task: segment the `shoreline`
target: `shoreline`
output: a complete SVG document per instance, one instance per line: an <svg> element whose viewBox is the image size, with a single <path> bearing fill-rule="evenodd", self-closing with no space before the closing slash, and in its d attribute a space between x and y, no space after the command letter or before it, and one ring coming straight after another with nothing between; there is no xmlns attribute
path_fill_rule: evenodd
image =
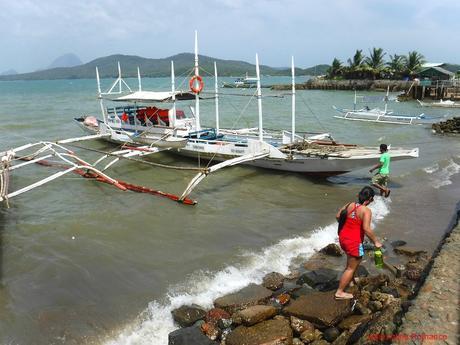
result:
<svg viewBox="0 0 460 345"><path fill-rule="evenodd" d="M388 87L391 92L397 92L409 90L414 81L390 80L357 80L353 79L347 80L336 80L312 78L304 83L296 84L296 90L357 90L364 91L362 90L377 91L386 91ZM293 87L287 84L285 85L274 85L270 88L273 90L289 90Z"/></svg>
<svg viewBox="0 0 460 345"><path fill-rule="evenodd" d="M357 286L349 288L357 296L354 305L348 301L336 301L332 298L339 272L334 269L343 266L343 258L337 245L330 244L312 256L299 269L286 276L273 272L266 275L261 285L251 284L237 292L217 298L214 302L214 308L207 310L195 305L181 307L172 311L174 320L182 327L169 334L169 345L208 344L242 345L247 344L294 345L307 344L319 345L334 344L381 344L399 340L398 344L410 341L420 341L420 337L440 335L447 344L455 344L455 331L447 333L430 329L430 324L425 323L425 328L418 327L420 319L441 318L432 308L419 318L419 296L432 293L424 287L430 284L436 268L436 260L443 255L443 248L453 242L457 252L451 249L450 260L455 260L460 244L460 203L456 203L456 212L432 255L404 243L392 243L393 250L387 244L388 255L395 254L387 261L386 270L379 270L374 267L372 258L367 250L358 274L362 277ZM440 298L435 304L441 310L456 297L451 294L450 298ZM458 309L450 317L453 329L458 327ZM459 271L451 270L453 283L458 282ZM412 339L402 337L410 331Z"/></svg>

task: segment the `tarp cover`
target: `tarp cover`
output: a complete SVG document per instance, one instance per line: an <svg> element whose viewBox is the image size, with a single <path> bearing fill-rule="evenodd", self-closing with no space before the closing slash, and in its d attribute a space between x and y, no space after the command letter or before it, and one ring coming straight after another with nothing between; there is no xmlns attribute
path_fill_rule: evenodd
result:
<svg viewBox="0 0 460 345"><path fill-rule="evenodd" d="M143 102L165 102L172 101L173 94L171 91L165 92L143 91L137 91L130 94L116 98L114 101L118 101ZM177 100L190 100L195 98L195 94L188 92L176 91L175 96Z"/></svg>

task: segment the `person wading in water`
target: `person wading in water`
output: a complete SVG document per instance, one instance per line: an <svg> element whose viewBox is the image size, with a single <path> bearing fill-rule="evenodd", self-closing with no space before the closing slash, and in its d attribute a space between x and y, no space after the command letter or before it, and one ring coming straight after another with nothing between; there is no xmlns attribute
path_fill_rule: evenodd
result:
<svg viewBox="0 0 460 345"><path fill-rule="evenodd" d="M358 193L358 202L352 202L342 207L337 213L336 218L339 223L338 232L339 230L339 239L340 245L347 255L347 262L345 270L342 275L339 282L339 286L335 294L335 299L352 299L353 295L344 291L352 280L364 254L363 242L365 234L373 243L377 249L383 246L377 239L371 228L372 211L367 207L373 200L375 193L371 187L367 186Z"/></svg>
<svg viewBox="0 0 460 345"><path fill-rule="evenodd" d="M379 169L377 174L372 177L372 185L380 190L380 195L387 197L389 197L391 191L387 186L389 177L390 169L390 156L388 152L388 148L386 144L380 144L380 150L381 156L378 164L373 167L368 171L371 173L378 168Z"/></svg>

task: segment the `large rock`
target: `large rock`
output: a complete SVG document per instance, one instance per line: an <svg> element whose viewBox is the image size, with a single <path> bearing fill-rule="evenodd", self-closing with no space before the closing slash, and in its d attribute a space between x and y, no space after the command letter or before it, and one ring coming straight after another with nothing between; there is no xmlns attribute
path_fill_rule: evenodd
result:
<svg viewBox="0 0 460 345"><path fill-rule="evenodd" d="M238 312L232 318L240 318L243 324L247 326L250 326L260 322L271 318L277 314L277 310L274 306L260 305L255 305L257 306L252 306Z"/></svg>
<svg viewBox="0 0 460 345"><path fill-rule="evenodd" d="M281 345L291 345L293 338L292 329L290 328L289 321L281 319L275 319L262 322L250 327L243 326L239 326L228 335L226 339L226 345Z"/></svg>
<svg viewBox="0 0 460 345"><path fill-rule="evenodd" d="M334 326L338 323L345 317L349 315L351 311L351 300L335 300L334 297L335 291L331 291L329 292L317 292L304 296L299 297L298 299L291 302L292 303L283 309L283 313L290 316L294 316L304 320L307 320L321 328L326 328Z"/></svg>
<svg viewBox="0 0 460 345"><path fill-rule="evenodd" d="M182 328L172 332L168 336L168 345L217 345L218 343L209 339L206 335L203 334L201 330L197 327L191 326L193 327Z"/></svg>
<svg viewBox="0 0 460 345"><path fill-rule="evenodd" d="M193 325L196 321L201 320L205 318L206 312L203 308L195 305L190 306L182 306L172 311L173 319L182 327L188 327Z"/></svg>
<svg viewBox="0 0 460 345"><path fill-rule="evenodd" d="M424 253L428 253L424 250L407 246L403 246L401 247L396 247L394 248L394 252L408 256L415 256Z"/></svg>
<svg viewBox="0 0 460 345"><path fill-rule="evenodd" d="M300 319L294 316L290 317L291 328L299 335L306 331L310 331L314 332L314 327L309 321Z"/></svg>
<svg viewBox="0 0 460 345"><path fill-rule="evenodd" d="M297 284L307 284L313 288L322 291L329 291L338 288L338 282L337 277L339 272L329 269L319 269L313 271L302 274L298 280L297 279Z"/></svg>
<svg viewBox="0 0 460 345"><path fill-rule="evenodd" d="M291 292L291 297L295 299L300 298L298 297L308 295L316 291L314 289L307 285L303 285L302 287Z"/></svg>
<svg viewBox="0 0 460 345"><path fill-rule="evenodd" d="M268 289L272 290L274 291L280 289L283 285L284 277L281 273L273 272L268 274L263 278L263 281L262 285Z"/></svg>
<svg viewBox="0 0 460 345"><path fill-rule="evenodd" d="M371 319L371 315L352 315L342 320L339 324L339 328L343 330L350 330L354 328L358 325Z"/></svg>
<svg viewBox="0 0 460 345"><path fill-rule="evenodd" d="M327 255L339 257L342 256L342 251L338 245L334 243L332 243L328 245L320 250L320 253L326 254Z"/></svg>
<svg viewBox="0 0 460 345"><path fill-rule="evenodd" d="M237 311L254 305L263 304L271 297L272 291L263 287L259 285L254 284L250 284L244 288L234 293L218 298L214 302L214 306L225 310L231 314Z"/></svg>

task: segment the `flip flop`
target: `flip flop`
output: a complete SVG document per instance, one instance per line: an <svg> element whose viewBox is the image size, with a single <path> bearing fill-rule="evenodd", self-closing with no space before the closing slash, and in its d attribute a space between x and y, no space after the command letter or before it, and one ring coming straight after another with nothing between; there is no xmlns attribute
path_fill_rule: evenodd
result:
<svg viewBox="0 0 460 345"><path fill-rule="evenodd" d="M334 299L337 300L350 300L354 299L354 297L352 294L351 297L342 297L334 295Z"/></svg>

